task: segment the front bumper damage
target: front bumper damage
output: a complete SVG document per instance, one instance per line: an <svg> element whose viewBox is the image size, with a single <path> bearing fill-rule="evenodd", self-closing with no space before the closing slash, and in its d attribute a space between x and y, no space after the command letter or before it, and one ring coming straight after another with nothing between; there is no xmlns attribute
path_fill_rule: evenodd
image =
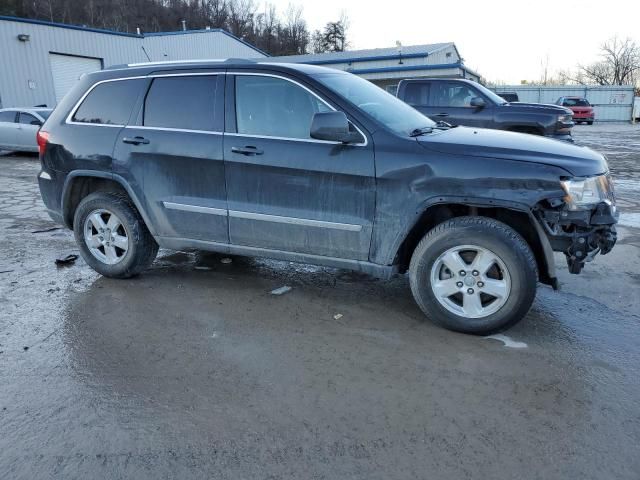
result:
<svg viewBox="0 0 640 480"><path fill-rule="evenodd" d="M619 214L613 204L603 201L590 210L568 210L562 201L550 201L548 206L540 206L535 210L534 214L542 226L554 251L560 251L565 254L570 273L579 275L586 262L590 262L599 253L603 255L609 253L615 245L617 237L615 226L618 220Z"/></svg>

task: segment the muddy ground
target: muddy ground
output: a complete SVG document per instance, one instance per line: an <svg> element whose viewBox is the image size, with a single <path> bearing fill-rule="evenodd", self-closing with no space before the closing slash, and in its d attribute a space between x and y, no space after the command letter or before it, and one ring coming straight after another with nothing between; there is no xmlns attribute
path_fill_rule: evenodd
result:
<svg viewBox="0 0 640 480"><path fill-rule="evenodd" d="M607 153L615 179L622 215L619 244L611 254L597 258L581 276L571 276L558 256L563 291L540 287L532 312L501 341L452 333L430 324L413 303L405 276L387 282L345 271L289 263L233 257L230 264L221 263L222 256L162 251L150 272L124 282L100 277L79 260L69 267L55 267L54 259L77 252L71 232L61 230L33 233L55 227L43 209L35 180L37 157L4 155L0 160L0 479L72 478L377 479L639 479L640 465L640 128L625 125L576 127L577 141ZM287 284L292 290L278 297L268 292Z"/></svg>

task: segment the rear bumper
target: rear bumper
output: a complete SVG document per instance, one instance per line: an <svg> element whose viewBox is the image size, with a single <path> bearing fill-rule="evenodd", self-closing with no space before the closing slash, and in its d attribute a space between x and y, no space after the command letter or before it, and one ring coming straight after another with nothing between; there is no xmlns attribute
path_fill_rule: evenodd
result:
<svg viewBox="0 0 640 480"><path fill-rule="evenodd" d="M46 210L51 219L55 222L59 224L64 225L64 220L62 215L61 212L49 209Z"/></svg>
<svg viewBox="0 0 640 480"><path fill-rule="evenodd" d="M64 225L64 221L62 213L61 198L61 194L63 187L65 175L54 170L42 169L39 173L37 177L42 200L50 217L56 222Z"/></svg>

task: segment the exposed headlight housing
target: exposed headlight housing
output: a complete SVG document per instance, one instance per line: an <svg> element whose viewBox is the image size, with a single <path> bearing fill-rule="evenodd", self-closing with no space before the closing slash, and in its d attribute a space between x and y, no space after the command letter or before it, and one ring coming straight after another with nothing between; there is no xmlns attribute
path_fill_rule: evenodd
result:
<svg viewBox="0 0 640 480"><path fill-rule="evenodd" d="M565 123L571 122L573 118L573 115L571 114L564 114L558 116L558 122Z"/></svg>
<svg viewBox="0 0 640 480"><path fill-rule="evenodd" d="M570 210L578 210L589 209L602 202L609 204L615 209L615 197L612 179L609 174L590 177L577 177L562 181L561 184L566 194L565 201Z"/></svg>

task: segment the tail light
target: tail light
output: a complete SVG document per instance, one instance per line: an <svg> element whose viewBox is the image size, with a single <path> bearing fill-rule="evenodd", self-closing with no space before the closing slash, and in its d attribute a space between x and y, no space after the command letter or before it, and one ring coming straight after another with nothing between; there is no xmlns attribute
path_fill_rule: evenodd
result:
<svg viewBox="0 0 640 480"><path fill-rule="evenodd" d="M44 154L46 146L48 142L49 138L49 133L45 131L39 130L37 133L37 142L39 149L39 154L42 155Z"/></svg>

